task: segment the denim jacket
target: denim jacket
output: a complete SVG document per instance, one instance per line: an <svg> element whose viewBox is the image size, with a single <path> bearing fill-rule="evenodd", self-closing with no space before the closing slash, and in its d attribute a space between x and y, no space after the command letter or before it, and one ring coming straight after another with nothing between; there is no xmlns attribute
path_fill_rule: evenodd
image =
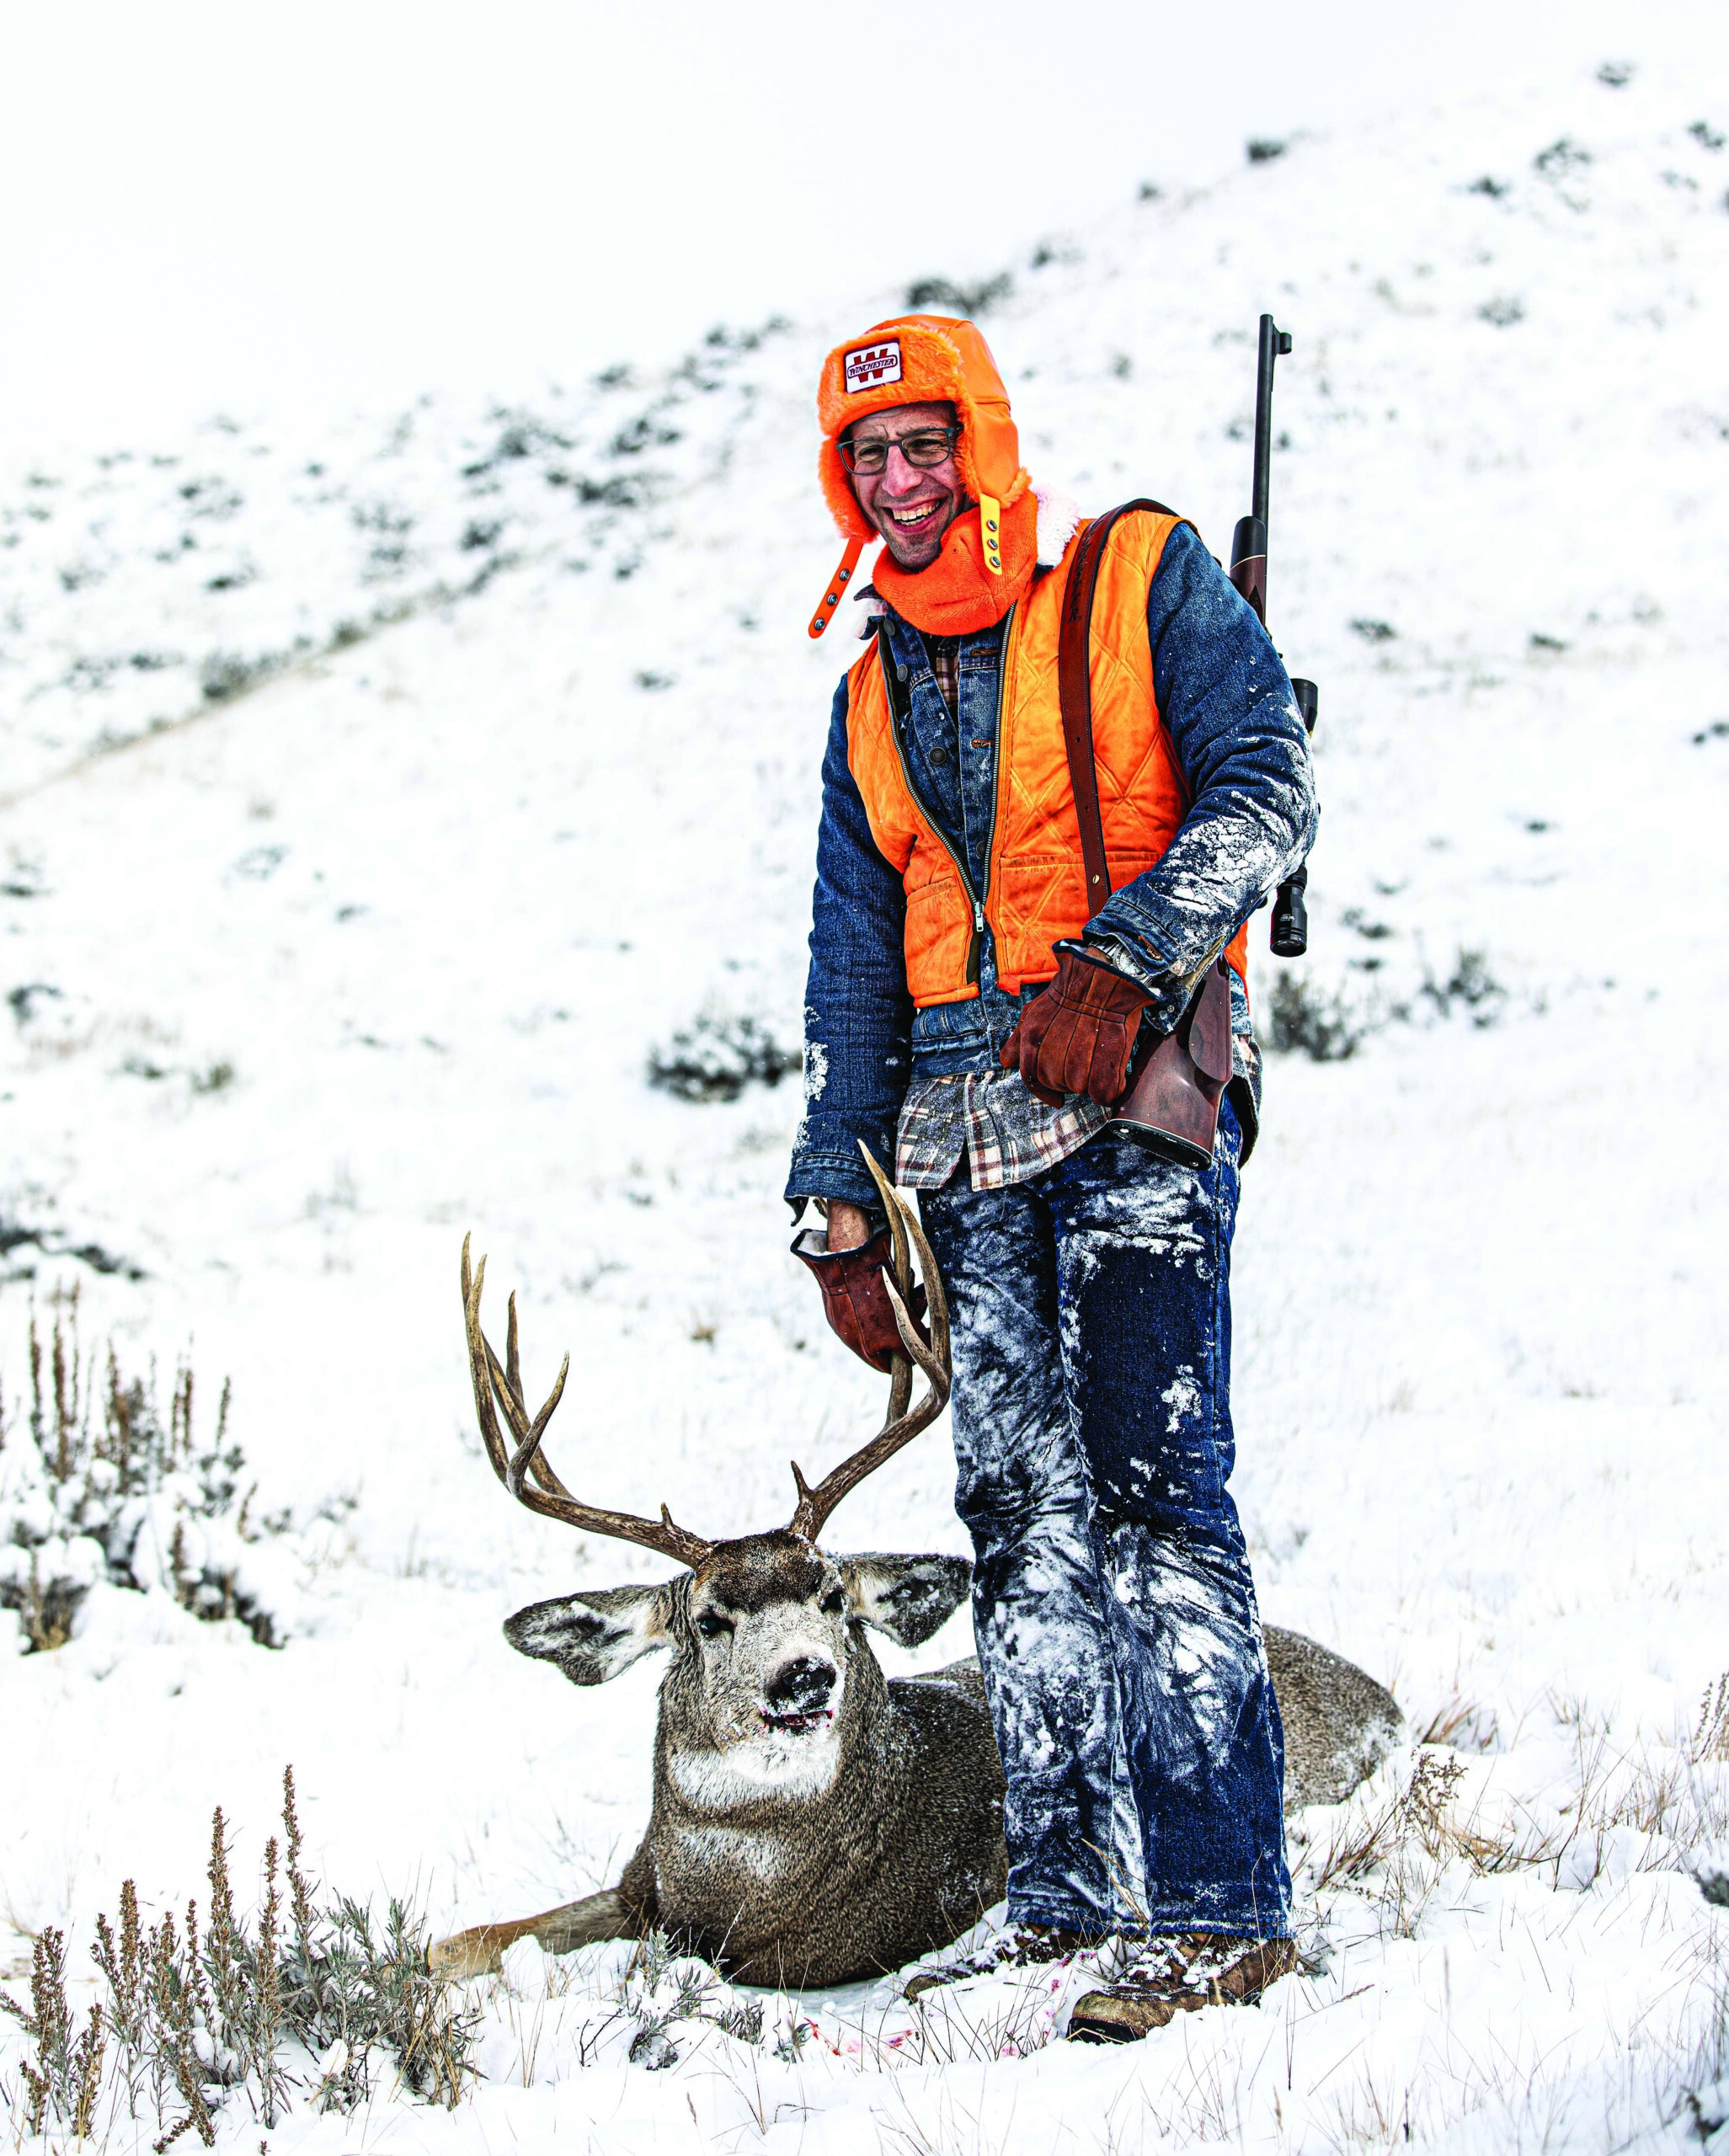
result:
<svg viewBox="0 0 1729 2156"><path fill-rule="evenodd" d="M1165 855L1106 901L1079 941L1150 991L1149 1022L1166 1032L1177 1022L1197 982L1241 925L1309 851L1317 815L1308 741L1284 670L1265 630L1189 526L1178 526L1168 539L1149 593L1148 625L1158 707L1190 792L1189 814ZM797 1210L808 1196L875 1203L859 1140L883 1161L893 1159L898 1113L911 1076L990 1070L1038 984L1011 995L997 986L991 937L985 936L978 998L915 1011L906 988L903 948L905 898L900 875L878 851L847 757L847 680L835 696L824 762L805 1015L805 1111L795 1142L787 1195ZM900 670L909 709L902 744L911 784L942 836L966 861L974 889L985 891L996 783L997 705L1003 624L958 639L958 712L948 711L921 633L891 611L884 621L885 658ZM1258 1097L1258 1065L1244 991L1232 976L1238 1104L1250 1139Z"/></svg>

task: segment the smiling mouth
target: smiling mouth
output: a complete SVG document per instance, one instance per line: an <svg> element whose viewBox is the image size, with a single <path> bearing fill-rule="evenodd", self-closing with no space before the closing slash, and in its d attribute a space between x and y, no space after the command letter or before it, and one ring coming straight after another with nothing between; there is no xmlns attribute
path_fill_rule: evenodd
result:
<svg viewBox="0 0 1729 2156"><path fill-rule="evenodd" d="M891 509L889 513L893 521L899 526L904 528L917 528L935 515L941 506L941 503L931 502L908 509Z"/></svg>
<svg viewBox="0 0 1729 2156"><path fill-rule="evenodd" d="M766 1729L793 1733L806 1733L825 1726L832 1723L835 1718L833 1710L823 1709L810 1713L776 1715L760 1710L760 1718Z"/></svg>

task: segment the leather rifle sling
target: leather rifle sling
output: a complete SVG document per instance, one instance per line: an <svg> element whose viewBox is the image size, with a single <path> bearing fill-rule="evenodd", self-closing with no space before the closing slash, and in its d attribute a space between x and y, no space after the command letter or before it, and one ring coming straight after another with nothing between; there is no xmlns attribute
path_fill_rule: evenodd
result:
<svg viewBox="0 0 1729 2156"><path fill-rule="evenodd" d="M1138 1072L1117 1115L1118 1123L1149 1149L1194 1168L1211 1165L1219 1099L1230 1073L1229 995L1222 962L1214 964L1175 1032L1160 1041L1149 1059L1137 1058ZM1064 596L1059 636L1058 680L1061 722L1081 846L1089 921L1111 895L1094 750L1090 674L1091 615L1099 568L1112 529L1118 517L1134 509L1174 515L1163 504L1139 498L1092 520L1077 545Z"/></svg>
<svg viewBox="0 0 1729 2156"><path fill-rule="evenodd" d="M1059 625L1058 677L1060 715L1072 792L1078 820L1086 889L1087 917L1090 921L1111 894L1113 890L1104 842L1093 739L1090 671L1091 616L1097 577L1109 534L1118 518L1134 509L1174 515L1163 504L1139 498L1107 511L1091 521L1081 536L1067 579Z"/></svg>
<svg viewBox="0 0 1729 2156"><path fill-rule="evenodd" d="M1060 718L1083 857L1087 919L1095 915L1112 894L1102 828L1093 739L1090 672L1091 611L1100 563L1111 527L1120 511L1110 511L1090 522L1079 542L1067 578L1059 624L1058 674Z"/></svg>

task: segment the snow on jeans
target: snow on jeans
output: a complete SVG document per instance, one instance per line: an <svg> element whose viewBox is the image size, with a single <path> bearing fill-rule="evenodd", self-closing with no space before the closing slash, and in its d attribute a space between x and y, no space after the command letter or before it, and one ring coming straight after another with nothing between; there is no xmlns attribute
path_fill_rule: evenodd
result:
<svg viewBox="0 0 1729 2156"><path fill-rule="evenodd" d="M958 1509L974 1540L974 1615L979 1656L1006 1774L1010 1911L1014 1919L1081 1929L1213 1929L1262 1937L1287 1932L1290 1893L1282 1823L1283 1743L1243 1540L1227 1482L1235 1456L1229 1402L1229 1253L1237 1201L1239 1128L1227 1101L1214 1168L1202 1174L1158 1161L1109 1128L1064 1161L1024 1182L984 1191L958 1183L922 1193L922 1210L953 1310Z"/></svg>

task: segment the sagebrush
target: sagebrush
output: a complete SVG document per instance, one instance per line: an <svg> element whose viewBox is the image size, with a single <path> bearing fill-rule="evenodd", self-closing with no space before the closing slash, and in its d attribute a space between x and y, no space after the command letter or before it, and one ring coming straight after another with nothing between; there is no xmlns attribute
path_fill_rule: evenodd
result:
<svg viewBox="0 0 1729 2156"><path fill-rule="evenodd" d="M113 1342L86 1355L80 1344L77 1294L57 1299L46 1330L33 1310L27 1338L28 1405L8 1412L4 1384L0 1384L0 1607L16 1612L29 1652L56 1648L70 1636L78 1609L96 1583L167 1595L200 1620L239 1619L263 1646L279 1645L282 1625L255 1549L288 1523L255 1517L244 1454L229 1433L231 1387L222 1382L210 1436L200 1438L195 1428L195 1380L189 1354L179 1358L163 1412L154 1361L143 1376L125 1371Z"/></svg>
<svg viewBox="0 0 1729 2156"><path fill-rule="evenodd" d="M133 1881L121 1886L117 1922L99 1915L91 1952L104 1988L81 2028L67 1998L66 1936L51 1926L35 1939L28 2009L0 1994L0 2008L20 2024L29 2048L20 2063L22 2125L33 2135L56 2127L82 2140L120 2119L155 2119L157 2156L189 2132L212 2146L218 2112L242 2100L264 2127L273 2129L298 2099L316 2111L348 2111L372 2095L382 2074L419 2099L454 2108L478 2070L472 2060L479 2011L461 2006L445 1982L427 1972L424 1932L408 1905L392 1897L380 1925L368 1907L345 1895L323 1898L306 1870L291 1767L284 1773L281 1843L272 1836L264 1850L259 1906L249 1921L237 1911L230 1870L230 1842L221 1808L214 1812L205 1909L189 1899L178 1924L172 1908L147 1925Z"/></svg>
<svg viewBox="0 0 1729 2156"><path fill-rule="evenodd" d="M803 1050L784 1046L755 1016L708 1008L673 1036L669 1045L654 1051L648 1060L649 1083L686 1101L734 1101L751 1082L773 1086L803 1067Z"/></svg>

